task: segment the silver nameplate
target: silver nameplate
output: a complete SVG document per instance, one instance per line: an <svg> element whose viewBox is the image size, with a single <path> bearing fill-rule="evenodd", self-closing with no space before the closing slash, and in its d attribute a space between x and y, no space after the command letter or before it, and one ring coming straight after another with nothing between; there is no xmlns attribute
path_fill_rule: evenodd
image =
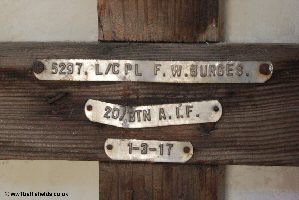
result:
<svg viewBox="0 0 299 200"><path fill-rule="evenodd" d="M80 59L41 59L36 62L38 67L34 67L33 70L36 77L41 80L81 81L127 81L150 82L177 83L262 83L268 80L272 76L273 70L273 66L271 62L263 61L209 61L156 61L134 60L98 60L92 59L88 60Z"/></svg>
<svg viewBox="0 0 299 200"><path fill-rule="evenodd" d="M217 122L220 118L222 114L222 109L221 105L218 101L214 100L210 101L194 102L174 104L154 105L131 107L108 103L95 100L88 100L85 106L85 113L88 119L91 121L123 128L140 128L151 127L166 126L175 125L192 124L212 122Z"/></svg>
<svg viewBox="0 0 299 200"><path fill-rule="evenodd" d="M190 142L168 141L145 140L125 139L107 139L105 143L105 152L109 158L113 160L132 161L157 162L185 163L192 157L193 153L193 147Z"/></svg>

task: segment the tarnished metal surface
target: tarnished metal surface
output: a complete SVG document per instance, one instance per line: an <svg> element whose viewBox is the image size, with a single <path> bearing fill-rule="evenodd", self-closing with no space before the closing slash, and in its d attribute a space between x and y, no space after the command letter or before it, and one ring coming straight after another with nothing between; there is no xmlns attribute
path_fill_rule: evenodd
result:
<svg viewBox="0 0 299 200"><path fill-rule="evenodd" d="M89 99L85 106L85 113L88 119L95 122L106 124L118 127L129 128L140 128L175 125L192 124L212 122L215 122L219 120L222 114L222 109L221 105L218 101L214 100L210 101L194 102L174 104L154 105L143 106L133 107L123 106Z"/></svg>
<svg viewBox="0 0 299 200"><path fill-rule="evenodd" d="M180 83L262 83L266 81L272 76L273 70L273 66L271 62L263 61L179 61L156 61L134 60L101 60L67 59L40 59L35 65L40 67L34 67L36 70L34 74L38 79L43 80L81 81L128 81L151 82ZM45 65L41 72L41 65Z"/></svg>
<svg viewBox="0 0 299 200"><path fill-rule="evenodd" d="M188 161L192 157L193 153L193 147L190 142L168 141L145 140L125 139L107 139L105 143L105 154L113 160L134 161L157 162L164 162L183 163Z"/></svg>

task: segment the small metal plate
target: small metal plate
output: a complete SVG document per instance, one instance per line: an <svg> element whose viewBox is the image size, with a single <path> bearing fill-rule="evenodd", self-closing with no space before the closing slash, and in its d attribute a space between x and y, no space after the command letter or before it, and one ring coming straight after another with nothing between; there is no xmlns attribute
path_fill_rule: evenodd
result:
<svg viewBox="0 0 299 200"><path fill-rule="evenodd" d="M123 106L118 105L99 101L95 100L88 100L85 106L85 113L88 119L95 122L106 124L118 127L129 128L140 128L175 125L190 124L204 123L211 122L215 122L219 120L222 114L222 108L220 103L215 100L209 101L195 102L175 104L153 105L133 107Z"/></svg>
<svg viewBox="0 0 299 200"><path fill-rule="evenodd" d="M164 162L183 163L187 162L191 158L193 154L193 147L190 142L168 141L145 140L125 139L107 139L105 143L105 154L113 160L134 161L157 162Z"/></svg>
<svg viewBox="0 0 299 200"><path fill-rule="evenodd" d="M79 59L42 59L37 61L33 68L35 76L41 80L83 81L128 81L151 82L178 83L262 83L266 81L272 76L273 70L273 66L271 62L263 61L209 61L156 61L134 60L99 60L93 59L89 60Z"/></svg>

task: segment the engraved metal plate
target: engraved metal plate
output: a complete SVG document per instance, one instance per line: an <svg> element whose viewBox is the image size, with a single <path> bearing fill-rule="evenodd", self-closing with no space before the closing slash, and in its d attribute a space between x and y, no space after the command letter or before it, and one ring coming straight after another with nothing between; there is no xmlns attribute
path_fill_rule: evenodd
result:
<svg viewBox="0 0 299 200"><path fill-rule="evenodd" d="M193 153L193 147L190 142L168 141L145 140L125 139L107 139L105 143L105 154L113 160L134 161L157 162L166 162L183 163L188 161L192 157Z"/></svg>
<svg viewBox="0 0 299 200"><path fill-rule="evenodd" d="M41 59L36 62L33 69L35 75L38 79L43 80L81 81L128 81L151 82L180 83L262 83L266 81L272 76L273 70L273 66L271 62L263 61L195 61L156 61L134 60L100 60L92 59L88 60L80 59Z"/></svg>
<svg viewBox="0 0 299 200"><path fill-rule="evenodd" d="M221 105L218 101L214 100L210 101L194 102L174 104L155 105L141 106L135 107L123 106L99 101L95 100L88 100L85 106L85 113L88 119L95 122L106 124L118 127L129 128L140 128L175 125L192 124L212 122L215 122L219 120L222 114L222 109Z"/></svg>

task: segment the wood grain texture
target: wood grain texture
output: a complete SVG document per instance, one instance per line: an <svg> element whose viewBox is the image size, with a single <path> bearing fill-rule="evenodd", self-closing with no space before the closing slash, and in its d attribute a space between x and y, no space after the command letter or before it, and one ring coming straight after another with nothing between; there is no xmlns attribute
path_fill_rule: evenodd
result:
<svg viewBox="0 0 299 200"><path fill-rule="evenodd" d="M299 165L299 45L239 45L217 44L211 45L171 44L81 43L0 43L0 159L56 159L79 160L92 160L109 161L103 150L106 138L126 138L191 141L194 147L194 156L188 163L205 164L237 164L260 165ZM122 59L177 60L271 60L274 65L274 75L266 84L169 84L125 82L73 82L39 81L32 75L31 66L36 58L75 58ZM136 130L123 129L91 122L84 115L84 104L89 99L96 99L108 102L129 105L138 105L172 103L218 99L223 107L223 115L219 122L214 124L203 124L140 129ZM58 94L60 98L53 102Z"/></svg>
<svg viewBox="0 0 299 200"><path fill-rule="evenodd" d="M219 0L134 0L98 0L99 41L140 41L163 42L206 42L204 41L216 42L220 40L220 32Z"/></svg>
<svg viewBox="0 0 299 200"><path fill-rule="evenodd" d="M219 194L218 187L222 179L223 170L220 167L208 166L203 167L194 165L180 165L158 164L149 164L105 163L100 163L100 199L105 200L130 200L134 199L143 200L217 200Z"/></svg>

